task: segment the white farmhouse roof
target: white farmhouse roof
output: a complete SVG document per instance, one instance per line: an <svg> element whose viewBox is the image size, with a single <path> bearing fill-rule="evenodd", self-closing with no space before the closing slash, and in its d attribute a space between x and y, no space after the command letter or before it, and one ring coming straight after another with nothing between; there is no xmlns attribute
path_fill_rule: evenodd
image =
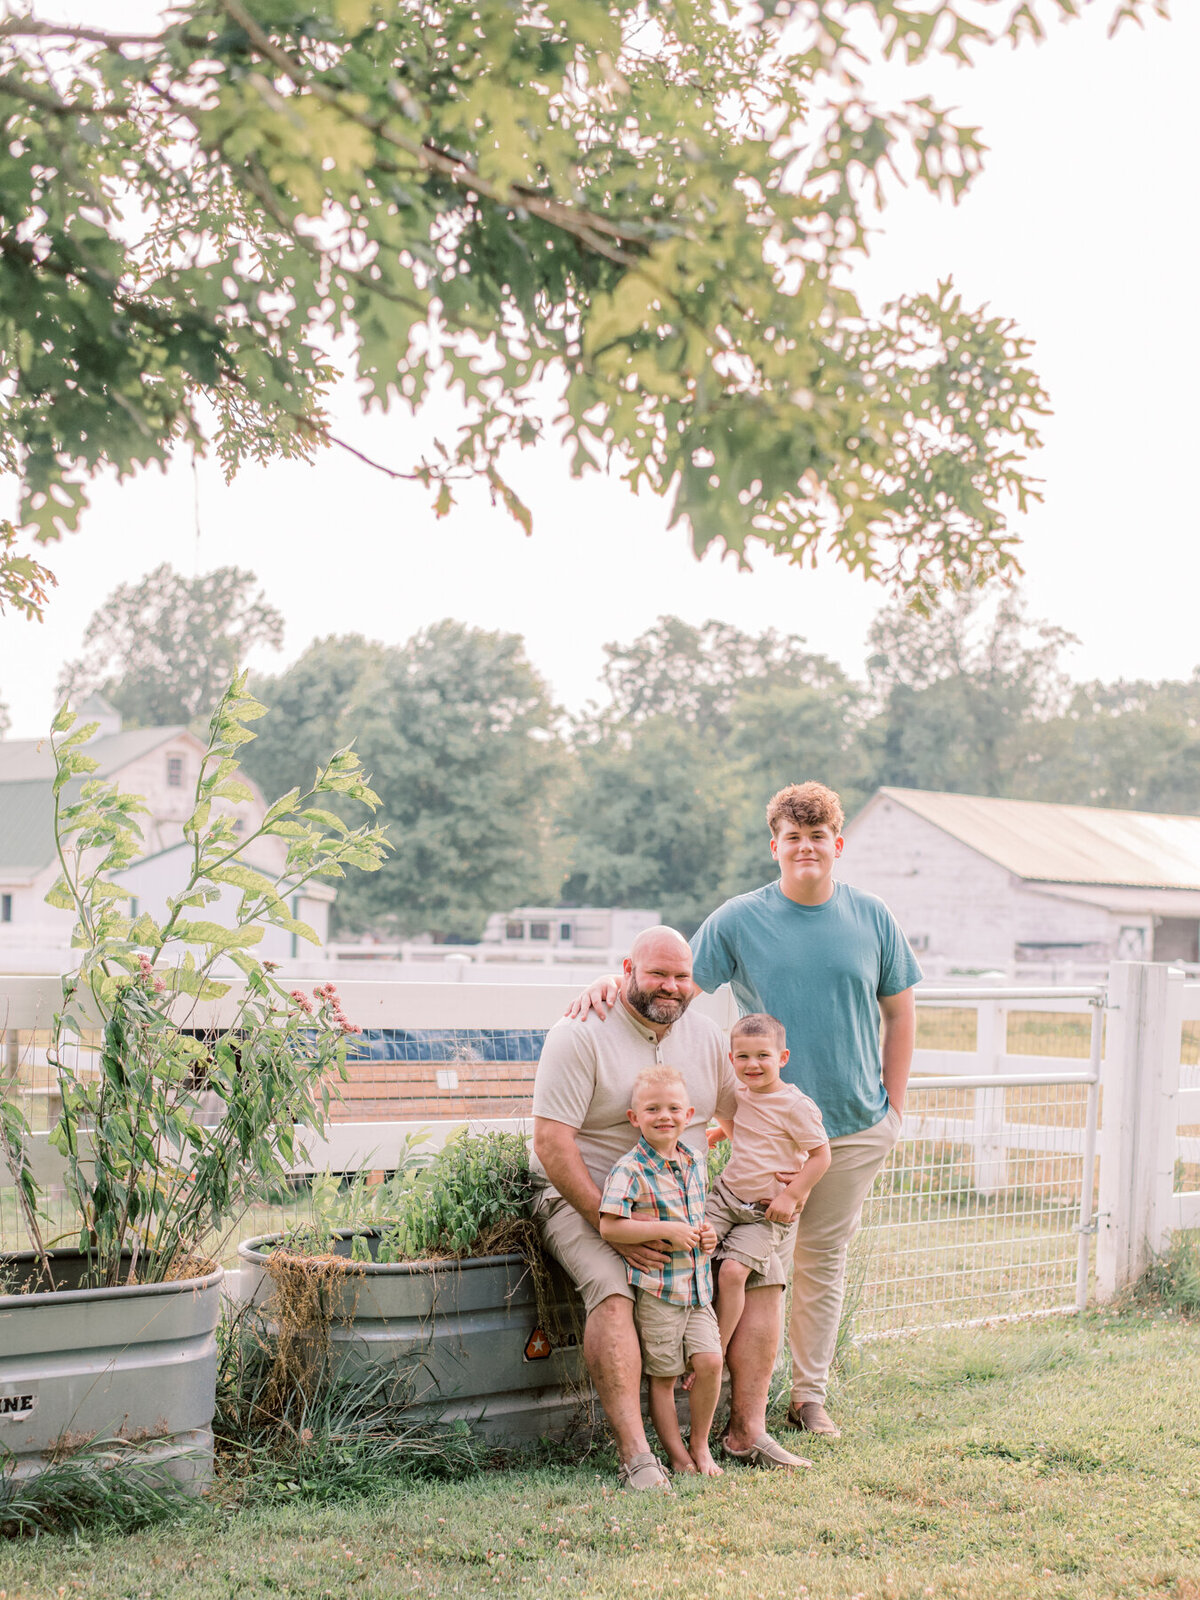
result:
<svg viewBox="0 0 1200 1600"><path fill-rule="evenodd" d="M126 730L119 733L94 737L84 748L84 753L99 762L94 777L105 778L171 739L188 731L185 725L168 725ZM50 737L40 739L0 741L0 783L17 783L31 781L52 781L55 773L55 762Z"/></svg>
<svg viewBox="0 0 1200 1600"><path fill-rule="evenodd" d="M13 881L30 879L54 858L53 803L54 756L49 737L37 740L0 741L0 872ZM205 747L182 725L128 730L91 739L83 751L100 763L93 777L108 778L176 736L186 736L200 751ZM73 796L79 786L76 779L70 792Z"/></svg>
<svg viewBox="0 0 1200 1600"><path fill-rule="evenodd" d="M876 794L901 805L1025 881L1045 884L1114 886L1143 889L1200 891L1200 817L1176 816L885 787Z"/></svg>

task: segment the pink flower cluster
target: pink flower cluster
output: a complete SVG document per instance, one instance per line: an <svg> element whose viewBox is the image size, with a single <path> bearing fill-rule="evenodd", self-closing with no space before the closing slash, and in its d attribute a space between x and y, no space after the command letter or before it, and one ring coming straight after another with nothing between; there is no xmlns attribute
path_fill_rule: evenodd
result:
<svg viewBox="0 0 1200 1600"><path fill-rule="evenodd" d="M340 1029L343 1034L362 1034L362 1028L350 1022L345 1015L335 985L331 983L316 986L312 992L313 1000L302 990L296 989L289 992L289 998L299 1010L310 1016L315 1015L314 998L322 1008L328 1007L332 1015L332 1020Z"/></svg>
<svg viewBox="0 0 1200 1600"><path fill-rule="evenodd" d="M139 979L146 987L159 994L165 992L166 986L164 980L154 974L152 960L143 952L138 955Z"/></svg>
<svg viewBox="0 0 1200 1600"><path fill-rule="evenodd" d="M343 1034L361 1034L363 1030L360 1026L352 1023L346 1018L334 984L331 982L314 988L313 993L314 997L331 1008L333 1021L341 1030Z"/></svg>

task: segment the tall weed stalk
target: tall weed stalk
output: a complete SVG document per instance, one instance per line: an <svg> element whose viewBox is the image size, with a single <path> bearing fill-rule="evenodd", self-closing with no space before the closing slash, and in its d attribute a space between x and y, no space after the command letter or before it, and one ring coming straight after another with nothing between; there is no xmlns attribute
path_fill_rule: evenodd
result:
<svg viewBox="0 0 1200 1600"><path fill-rule="evenodd" d="M336 752L306 793L296 788L265 810L256 826L240 832L238 810L256 797L237 776L239 748L254 736L247 724L266 712L246 691L241 673L214 712L183 835L185 868L160 922L146 912L131 916L122 874L141 854L144 800L91 777L99 764L85 749L98 724L80 726L65 706L53 722L55 835L61 871L47 901L74 914L78 968L63 980L61 1009L54 1015L47 1056L56 1073L62 1111L50 1139L66 1160L66 1188L78 1214L77 1236L91 1284L152 1283L192 1273L205 1236L226 1232L258 1195L281 1181L294 1161L294 1128L323 1129L334 1080L345 1077L348 1038L360 1030L345 1017L333 985L287 992L253 951L269 927L317 943L315 933L291 913L295 898L311 882L379 868L386 845L379 828L352 828L325 807L338 797L374 809L378 804L352 751ZM31 1134L17 1105L4 1101L0 1149L16 1179L22 1212L47 1285L53 1287L53 1261L39 1230L37 1193L25 1158ZM219 1032L199 1027L197 1008L230 993L229 966L245 980ZM202 1090L221 1106L213 1126L196 1109ZM99 1060L85 1069L87 1038L100 1031ZM225 922L205 914L218 901L228 906Z"/></svg>

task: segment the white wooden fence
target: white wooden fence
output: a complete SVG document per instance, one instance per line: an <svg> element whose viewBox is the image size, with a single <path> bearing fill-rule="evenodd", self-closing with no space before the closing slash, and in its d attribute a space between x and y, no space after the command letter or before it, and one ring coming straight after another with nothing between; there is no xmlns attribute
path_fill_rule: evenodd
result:
<svg viewBox="0 0 1200 1600"><path fill-rule="evenodd" d="M1200 1021L1200 984L1167 967L1123 962L1112 967L1107 987L924 987L917 992L921 1008L975 1011L974 1049L917 1051L901 1149L881 1180L878 1228L890 1241L883 1271L889 1283L906 1273L942 1285L919 1299L927 1321L976 1302L958 1291L993 1268L1017 1311L1035 1278L1059 1309L1085 1303L1090 1291L1106 1300L1137 1278L1173 1228L1200 1228L1200 1186L1184 1192L1175 1186L1176 1163L1200 1164L1200 1067L1181 1067L1183 1024ZM339 985L347 1013L366 1029L542 1029L554 1023L577 990L577 983L406 983L363 979ZM324 1140L309 1139L294 1169L298 1173L384 1169L395 1164L406 1137L423 1126L438 1143L463 1120L417 1117L403 1120L335 1123ZM28 1104L31 1095L18 1066L59 1002L58 978L0 977L0 1018L7 1032L9 1073ZM1006 1040L1010 1012L1087 1017L1091 1050L1086 1057L1010 1054ZM38 1133L31 1154L33 1172L43 1186L61 1181L62 1161ZM194 1009L183 1025L219 1028L229 1015L233 998ZM725 991L694 1002L725 1026L735 1014L731 996ZM901 1218L895 1199L901 1177L915 1193L917 1173L925 1184ZM954 1168L958 1188L952 1195L927 1181ZM969 1189L974 1241L966 1250L963 1190ZM0 1249L18 1245L8 1226L0 1203ZM1057 1241L1054 1271L1043 1271L1050 1235ZM878 1292L903 1314L903 1302L884 1284ZM12 1181L0 1162L0 1188Z"/></svg>

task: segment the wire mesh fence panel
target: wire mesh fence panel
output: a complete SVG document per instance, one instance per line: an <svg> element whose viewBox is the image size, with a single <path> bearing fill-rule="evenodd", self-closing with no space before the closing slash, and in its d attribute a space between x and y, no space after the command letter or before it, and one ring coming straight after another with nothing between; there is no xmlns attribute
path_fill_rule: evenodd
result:
<svg viewBox="0 0 1200 1600"><path fill-rule="evenodd" d="M8 1028L0 1037L0 1094L17 1106L33 1133L44 1134L56 1126L61 1108L57 1074L46 1057L50 1034L43 1028L27 1029ZM77 1242L78 1230L74 1209L68 1204L62 1185L43 1185L41 1201L45 1240L71 1245ZM0 1186L0 1251L25 1250L29 1243L12 1186ZM84 1080L98 1072L99 1036L88 1034L63 1043L63 1059Z"/></svg>
<svg viewBox="0 0 1200 1600"><path fill-rule="evenodd" d="M1174 1189L1181 1193L1194 1193L1200 1191L1200 1121L1181 1121L1177 1129L1177 1156L1174 1175ZM1194 1061L1188 1061L1188 1042L1185 1035L1184 1046L1184 1062L1180 1070L1180 1089L1200 1090L1200 1064L1195 1064L1195 1051L1191 1051Z"/></svg>
<svg viewBox="0 0 1200 1600"><path fill-rule="evenodd" d="M47 1058L49 1033L43 1029L29 1030L8 1029L3 1035L3 1064L0 1068L0 1088L7 1099L16 1103L33 1132L45 1132L57 1123L61 1105L57 1075ZM86 1033L81 1038L64 1040L62 1050L64 1063L86 1080L98 1071L99 1038Z"/></svg>
<svg viewBox="0 0 1200 1600"><path fill-rule="evenodd" d="M864 1209L864 1224L852 1247L848 1276L848 1296L858 1334L884 1333L1013 1314L1073 1308L1076 1300L1088 1090L1081 1084L1011 1086L1000 1080L984 1088L912 1087L907 1105L903 1136L885 1166Z"/></svg>

